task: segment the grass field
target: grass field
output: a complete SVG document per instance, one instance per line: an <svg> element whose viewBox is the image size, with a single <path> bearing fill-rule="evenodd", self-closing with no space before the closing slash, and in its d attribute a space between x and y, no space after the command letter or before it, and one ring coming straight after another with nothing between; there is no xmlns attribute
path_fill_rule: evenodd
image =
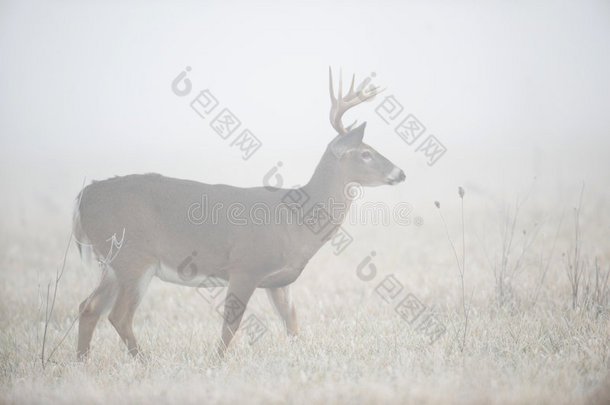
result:
<svg viewBox="0 0 610 405"><path fill-rule="evenodd" d="M575 217L579 194L568 195L562 209L537 195L522 204L513 229L514 204L501 204L490 209L484 197L467 191L464 198L465 236L464 295L457 263L462 261L461 201L456 192L440 205L450 239L456 245L457 262L438 211L431 202L423 211L424 225L397 226L349 225L354 242L338 257L325 245L292 287L301 329L297 339L288 338L262 290L256 292L245 315L254 314L267 329L253 344L247 332L238 333L225 359L220 362L214 355L222 320L213 303L207 302L195 289L153 281L136 316L135 329L148 360L133 361L107 319L101 320L93 339L91 356L85 364L75 361L76 325L70 330L80 303L96 284L100 270L82 268L74 245L70 247L46 339L46 357L67 332L67 337L42 369L41 358L47 287L61 265L70 232L70 210L47 202L23 207L21 214L7 217L0 238L0 355L0 401L8 403L374 403L607 403L610 397L608 381L609 336L607 275L610 252L607 248L608 211L604 210L604 196L586 190L580 214L579 243L585 265L574 303L567 267L575 248ZM419 320L404 319L394 309L409 294L426 308ZM405 288L387 303L379 294L379 284L392 274ZM374 249L375 276L367 282L358 276L357 268ZM430 314L445 331L432 336L420 321ZM465 310L469 317L465 335Z"/></svg>

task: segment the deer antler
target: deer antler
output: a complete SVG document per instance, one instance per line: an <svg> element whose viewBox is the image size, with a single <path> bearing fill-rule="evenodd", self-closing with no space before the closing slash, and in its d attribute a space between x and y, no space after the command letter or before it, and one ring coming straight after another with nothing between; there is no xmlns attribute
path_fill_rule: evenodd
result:
<svg viewBox="0 0 610 405"><path fill-rule="evenodd" d="M349 109L371 98L385 90L385 88L376 87L370 90L363 88L356 92L354 88L355 75L352 76L352 81L348 92L344 97L342 94L342 72L340 71L338 94L335 98L332 74L331 68L329 66L329 89L331 101L330 120L332 126L340 134L346 134L356 123L356 121L346 128L343 126L342 119L343 114Z"/></svg>

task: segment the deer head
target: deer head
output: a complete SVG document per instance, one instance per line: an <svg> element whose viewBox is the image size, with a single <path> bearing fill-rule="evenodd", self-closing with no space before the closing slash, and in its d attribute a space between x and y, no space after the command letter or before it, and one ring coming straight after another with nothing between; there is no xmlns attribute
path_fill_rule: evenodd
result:
<svg viewBox="0 0 610 405"><path fill-rule="evenodd" d="M353 76L349 91L344 97L342 93L342 79L340 74L338 93L335 98L331 68L329 68L329 87L331 102L330 120L331 124L338 134L329 145L329 149L336 158L339 169L343 172L345 180L349 182L356 182L364 186L377 186L387 184L394 184L404 181L405 175L403 171L373 148L363 142L364 130L366 126L366 122L355 128L356 121L346 128L342 125L342 115L349 109L375 96L384 90L377 87L371 90L362 89L358 91L354 90L355 75Z"/></svg>

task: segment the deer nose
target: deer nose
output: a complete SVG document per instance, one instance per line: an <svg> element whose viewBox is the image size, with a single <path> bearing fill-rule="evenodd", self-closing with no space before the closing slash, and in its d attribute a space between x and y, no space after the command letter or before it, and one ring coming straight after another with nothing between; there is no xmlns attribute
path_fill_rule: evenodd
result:
<svg viewBox="0 0 610 405"><path fill-rule="evenodd" d="M388 177L388 183L392 185L395 184L399 183L405 180L406 177L403 171L397 167L394 167L394 168Z"/></svg>

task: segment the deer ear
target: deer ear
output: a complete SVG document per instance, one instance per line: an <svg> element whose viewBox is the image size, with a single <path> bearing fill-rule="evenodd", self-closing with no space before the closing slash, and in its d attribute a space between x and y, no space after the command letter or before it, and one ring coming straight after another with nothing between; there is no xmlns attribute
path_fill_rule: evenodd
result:
<svg viewBox="0 0 610 405"><path fill-rule="evenodd" d="M363 138L364 134L364 130L366 126L366 121L359 126L353 129L345 135L339 135L331 142L330 146L331 150L336 157L340 158L346 153L351 150L358 148L362 143Z"/></svg>

